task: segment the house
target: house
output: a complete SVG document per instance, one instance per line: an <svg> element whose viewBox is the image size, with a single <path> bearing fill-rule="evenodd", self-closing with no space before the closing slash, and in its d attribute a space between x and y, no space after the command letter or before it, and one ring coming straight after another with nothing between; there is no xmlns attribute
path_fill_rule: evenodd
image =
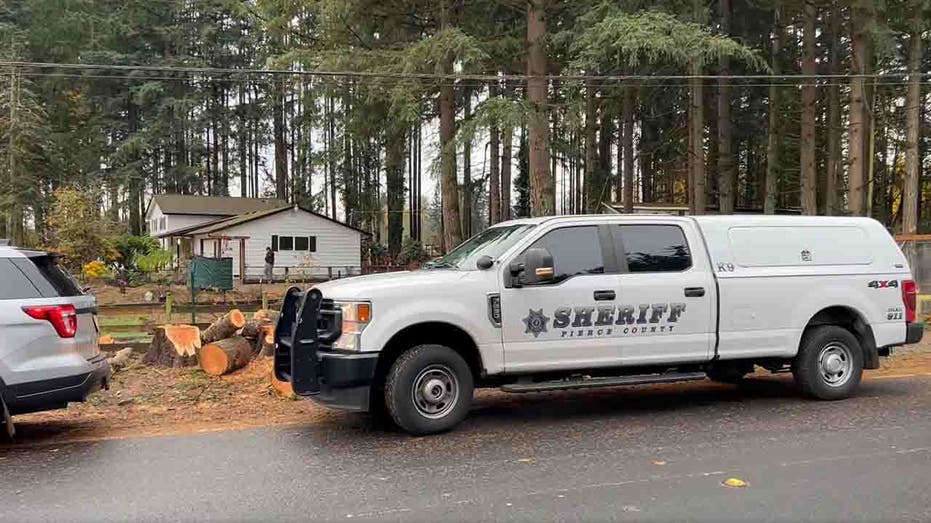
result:
<svg viewBox="0 0 931 523"><path fill-rule="evenodd" d="M283 200L272 198L250 198L165 194L152 197L146 212L146 220L147 230L151 236L159 238L164 249L177 244L173 232L189 227L243 214L280 208L288 204ZM191 251L186 250L188 257Z"/></svg>
<svg viewBox="0 0 931 523"><path fill-rule="evenodd" d="M233 277L243 281L257 281L263 277L266 247L271 247L275 252L274 280L282 280L287 277L300 278L327 278L359 274L361 270L361 239L365 232L302 207L285 203L276 207L243 213L233 216L216 218L184 227L178 227L154 236L174 243L176 256L183 261L194 255L229 258L233 261Z"/></svg>

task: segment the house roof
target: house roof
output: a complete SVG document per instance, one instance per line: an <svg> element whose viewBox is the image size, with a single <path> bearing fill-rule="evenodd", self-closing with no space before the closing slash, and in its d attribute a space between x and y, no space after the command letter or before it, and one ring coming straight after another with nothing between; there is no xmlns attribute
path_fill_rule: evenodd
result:
<svg viewBox="0 0 931 523"><path fill-rule="evenodd" d="M235 216L247 213L277 209L287 205L286 201L275 198L249 198L214 196L206 196L167 194L153 196L152 203L157 204L162 213L167 214L201 215L210 216Z"/></svg>
<svg viewBox="0 0 931 523"><path fill-rule="evenodd" d="M179 229L168 232L163 236L186 236L207 234L208 235L238 225L269 216L294 208L296 208L313 215L355 231L365 235L369 235L369 233L360 229L323 215L300 206L287 205L287 204L276 208L246 213L227 218L224 218Z"/></svg>

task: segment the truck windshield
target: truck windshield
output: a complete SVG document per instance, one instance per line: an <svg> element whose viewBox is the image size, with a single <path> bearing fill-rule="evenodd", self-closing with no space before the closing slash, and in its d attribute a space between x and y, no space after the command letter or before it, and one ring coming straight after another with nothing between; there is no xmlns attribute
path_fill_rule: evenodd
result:
<svg viewBox="0 0 931 523"><path fill-rule="evenodd" d="M429 264L427 268L450 268L464 270L470 270L477 269L476 264L479 257L486 255L496 260L528 232L536 226L532 224L516 224L512 225L489 228L478 234L461 244L451 252Z"/></svg>

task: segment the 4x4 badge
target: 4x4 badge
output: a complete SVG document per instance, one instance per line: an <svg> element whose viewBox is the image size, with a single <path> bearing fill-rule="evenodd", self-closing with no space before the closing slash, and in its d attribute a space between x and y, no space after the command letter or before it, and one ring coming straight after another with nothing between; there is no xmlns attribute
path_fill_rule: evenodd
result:
<svg viewBox="0 0 931 523"><path fill-rule="evenodd" d="M532 333L536 339L541 332L547 332L547 323L549 322L549 318L544 315L542 307L539 311L529 310L529 315L522 320L526 325L526 329L525 333Z"/></svg>

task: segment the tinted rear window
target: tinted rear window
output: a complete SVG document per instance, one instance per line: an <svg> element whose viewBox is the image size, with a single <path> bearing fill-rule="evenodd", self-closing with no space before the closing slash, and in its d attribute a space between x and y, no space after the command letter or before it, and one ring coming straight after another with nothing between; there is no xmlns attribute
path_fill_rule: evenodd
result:
<svg viewBox="0 0 931 523"><path fill-rule="evenodd" d="M615 244L623 246L623 253L626 257L629 272L633 273L648 272L676 272L688 269L691 265L691 258L687 242L682 231L678 226L670 225L623 225L612 228Z"/></svg>
<svg viewBox="0 0 931 523"><path fill-rule="evenodd" d="M10 258L0 258L0 281L2 281L2 285L0 285L0 299L6 300L19 299L34 299L42 297L38 289L30 281L20 269L14 264Z"/></svg>
<svg viewBox="0 0 931 523"><path fill-rule="evenodd" d="M28 278L39 291L42 297L69 297L83 295L81 288L67 270L59 264L56 258L52 256L36 256L28 258L16 258L11 260Z"/></svg>

